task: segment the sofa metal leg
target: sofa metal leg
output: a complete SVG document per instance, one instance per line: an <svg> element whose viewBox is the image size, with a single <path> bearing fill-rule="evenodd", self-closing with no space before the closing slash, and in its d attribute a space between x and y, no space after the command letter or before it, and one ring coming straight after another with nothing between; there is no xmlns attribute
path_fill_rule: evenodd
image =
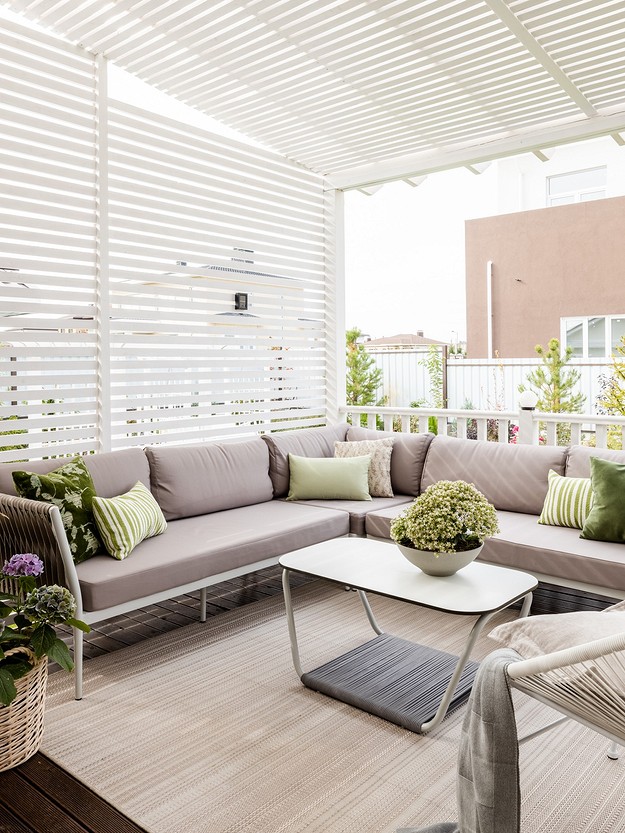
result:
<svg viewBox="0 0 625 833"><path fill-rule="evenodd" d="M82 691L83 689L83 631L77 628L73 628L74 667L75 697L76 700L81 700L83 695Z"/></svg>
<svg viewBox="0 0 625 833"><path fill-rule="evenodd" d="M620 746L616 742L612 742L609 749L607 754L609 759L614 760L618 760L620 755L620 750L619 752Z"/></svg>
<svg viewBox="0 0 625 833"><path fill-rule="evenodd" d="M200 588L200 622L206 622L207 616L207 587Z"/></svg>

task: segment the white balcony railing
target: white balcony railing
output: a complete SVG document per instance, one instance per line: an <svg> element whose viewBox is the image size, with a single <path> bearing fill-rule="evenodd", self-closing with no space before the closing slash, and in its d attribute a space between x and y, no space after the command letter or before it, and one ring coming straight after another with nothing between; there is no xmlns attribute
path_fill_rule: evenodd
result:
<svg viewBox="0 0 625 833"><path fill-rule="evenodd" d="M436 434L507 443L556 445L585 444L599 448L625 448L625 417L586 414L546 413L525 409L514 411L480 411L461 409L409 408L368 406L342 406L338 411L354 424L360 424L372 429L410 433L427 432L432 426L431 420L436 420Z"/></svg>

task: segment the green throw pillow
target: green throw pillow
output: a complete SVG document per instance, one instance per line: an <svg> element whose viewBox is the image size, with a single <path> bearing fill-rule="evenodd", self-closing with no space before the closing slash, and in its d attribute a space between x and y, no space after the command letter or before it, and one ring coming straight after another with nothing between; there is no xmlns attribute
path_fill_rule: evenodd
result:
<svg viewBox="0 0 625 833"><path fill-rule="evenodd" d="M620 464L592 456L590 460L593 497L593 502L591 510L583 527L580 537L587 539L625 543L625 464Z"/></svg>
<svg viewBox="0 0 625 833"><path fill-rule="evenodd" d="M55 504L59 509L74 562L78 564L101 551L102 547L92 513L92 502L95 492L93 481L85 463L81 457L77 457L68 463L46 474L42 474L25 471L14 471L12 474L17 492L21 497Z"/></svg>
<svg viewBox="0 0 625 833"><path fill-rule="evenodd" d="M372 500L368 488L368 474L371 455L366 455L350 458L314 458L300 457L289 453L290 483L287 500L328 499L361 500Z"/></svg>
<svg viewBox="0 0 625 833"><path fill-rule="evenodd" d="M582 529L591 509L593 496L590 478L577 478L561 476L553 470L548 471L548 490L538 523L548 525L552 525Z"/></svg>
<svg viewBox="0 0 625 833"><path fill-rule="evenodd" d="M141 482L137 482L128 493L112 498L93 497L93 512L100 535L108 553L119 561L126 558L137 545L145 539L163 533L167 524L160 507L150 492Z"/></svg>

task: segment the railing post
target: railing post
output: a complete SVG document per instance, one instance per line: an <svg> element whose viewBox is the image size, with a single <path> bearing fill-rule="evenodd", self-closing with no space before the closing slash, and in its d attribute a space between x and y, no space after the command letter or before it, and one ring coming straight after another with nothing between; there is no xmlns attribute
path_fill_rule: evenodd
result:
<svg viewBox="0 0 625 833"><path fill-rule="evenodd" d="M537 420L534 420L534 408L520 408L518 420L519 428L517 435L517 444L539 444L539 425Z"/></svg>

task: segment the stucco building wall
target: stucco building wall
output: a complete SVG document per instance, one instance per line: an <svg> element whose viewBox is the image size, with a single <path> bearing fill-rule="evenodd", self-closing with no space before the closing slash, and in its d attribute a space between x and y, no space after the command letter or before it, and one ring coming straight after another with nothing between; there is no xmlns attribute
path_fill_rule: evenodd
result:
<svg viewBox="0 0 625 833"><path fill-rule="evenodd" d="M534 346L560 336L560 317L619 314L625 312L625 196L606 199L471 220L465 222L467 313L467 352L469 358L483 358L488 356L487 322L487 263L492 260L492 346L501 358L534 357Z"/></svg>

